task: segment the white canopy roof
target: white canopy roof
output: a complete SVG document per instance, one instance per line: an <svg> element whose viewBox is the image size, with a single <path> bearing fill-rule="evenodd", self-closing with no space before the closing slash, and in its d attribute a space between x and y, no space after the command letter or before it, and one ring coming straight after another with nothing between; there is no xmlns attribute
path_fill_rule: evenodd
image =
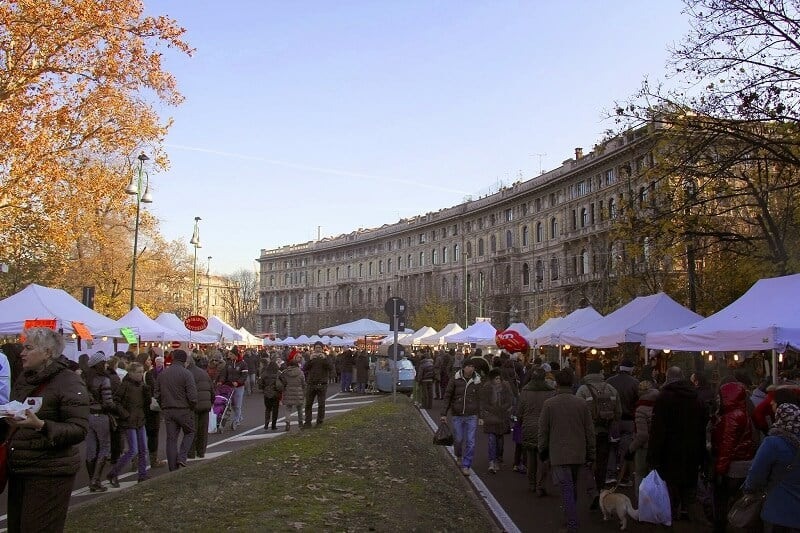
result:
<svg viewBox="0 0 800 533"><path fill-rule="evenodd" d="M245 328L241 327L238 331L243 337L242 341L248 346L253 346L262 345L262 339L252 334Z"/></svg>
<svg viewBox="0 0 800 533"><path fill-rule="evenodd" d="M9 335L15 335L23 332L25 320L40 319L56 319L56 329L61 329L66 335L74 332L72 321L83 323L94 336L98 331L110 328L115 325L114 321L86 307L79 301L63 290L50 288L35 284L31 284L19 292L0 301L0 334Z"/></svg>
<svg viewBox="0 0 800 533"><path fill-rule="evenodd" d="M114 326L98 332L98 336L104 336L122 338L120 329L125 327L130 328L141 341L188 341L188 335L182 332L177 331L150 318L139 308L139 307L135 307L116 321Z"/></svg>
<svg viewBox="0 0 800 533"><path fill-rule="evenodd" d="M208 328L202 333L215 335L220 342L239 342L243 340L243 338L240 332L215 315L208 318Z"/></svg>
<svg viewBox="0 0 800 533"><path fill-rule="evenodd" d="M532 333L530 329L522 322L518 322L509 325L505 331L511 330L519 333L522 337L526 337Z"/></svg>
<svg viewBox="0 0 800 533"><path fill-rule="evenodd" d="M186 335L189 342L204 344L216 343L219 339L213 335L209 335L204 332L194 332L187 329L186 328L183 321L173 313L161 313L154 321L158 323L180 333L184 333Z"/></svg>
<svg viewBox="0 0 800 533"><path fill-rule="evenodd" d="M337 347L346 347L355 346L357 338L347 337L343 338L334 336L330 338L330 345Z"/></svg>
<svg viewBox="0 0 800 533"><path fill-rule="evenodd" d="M380 345L390 345L394 343L394 333L392 332L380 341ZM413 334L407 333L398 333L398 342L402 345L408 345L405 340Z"/></svg>
<svg viewBox="0 0 800 533"><path fill-rule="evenodd" d="M415 332L406 336L399 340L400 344L407 346L427 344L424 340L425 338L436 334L437 332L433 327L424 326ZM393 334L388 337L393 339Z"/></svg>
<svg viewBox="0 0 800 533"><path fill-rule="evenodd" d="M330 335L355 337L389 335L394 332L389 331L389 324L378 322L367 318L363 318L355 321L326 328L319 329L319 335ZM407 329L406 332L413 333L413 330Z"/></svg>
<svg viewBox="0 0 800 533"><path fill-rule="evenodd" d="M565 317L557 317L549 319L526 338L533 344L538 346L555 345L562 344L561 337L562 332L580 328L598 320L603 317L592 307L586 307L577 309Z"/></svg>
<svg viewBox="0 0 800 533"><path fill-rule="evenodd" d="M606 316L581 327L563 331L560 336L560 343L601 348L610 348L626 342L645 343L645 333L684 326L702 320L701 316L682 306L663 293L639 297Z"/></svg>
<svg viewBox="0 0 800 533"><path fill-rule="evenodd" d="M431 345L444 344L444 338L450 335L464 331L457 323L450 323L444 327L437 333L433 335L425 337L425 345Z"/></svg>
<svg viewBox="0 0 800 533"><path fill-rule="evenodd" d="M482 321L474 324L462 331L445 337L445 343L473 343L483 345L488 345L495 346L496 329L487 321Z"/></svg>
<svg viewBox="0 0 800 533"><path fill-rule="evenodd" d="M668 331L655 331L647 334L646 345L651 348L690 351L778 350L782 351L789 347L800 351L800 274L759 280L741 297L720 311L691 325Z"/></svg>

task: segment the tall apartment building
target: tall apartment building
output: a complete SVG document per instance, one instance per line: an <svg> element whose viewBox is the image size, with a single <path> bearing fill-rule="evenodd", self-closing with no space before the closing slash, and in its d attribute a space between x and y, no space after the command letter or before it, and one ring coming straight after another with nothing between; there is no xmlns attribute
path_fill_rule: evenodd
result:
<svg viewBox="0 0 800 533"><path fill-rule="evenodd" d="M373 229L359 229L345 235L260 251L260 316L262 330L280 336L316 333L321 328L365 317L386 320L382 308L388 296L401 296L408 303L410 315L432 297L453 308L462 326L474 323L476 317L490 317L497 328L518 320L535 327L550 315L563 314L585 305L603 306L609 294L609 279L619 258L611 234L612 223L623 207L646 204L655 184L646 182L642 172L652 161L653 136L644 128L610 140L585 155L579 147L560 167L525 181L520 181L484 197ZM426 324L408 324L416 329Z"/></svg>

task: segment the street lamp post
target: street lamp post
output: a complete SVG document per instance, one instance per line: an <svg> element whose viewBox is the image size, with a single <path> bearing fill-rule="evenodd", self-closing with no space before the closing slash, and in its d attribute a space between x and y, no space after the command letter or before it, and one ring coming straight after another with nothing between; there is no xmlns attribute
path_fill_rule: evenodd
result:
<svg viewBox="0 0 800 533"><path fill-rule="evenodd" d="M192 315L196 314L198 310L199 304L198 306L199 290L197 284L197 249L202 247L200 243L199 230L199 222L202 218L196 215L195 220L193 234L189 242L194 246L193 278L192 300L193 302Z"/></svg>
<svg viewBox="0 0 800 533"><path fill-rule="evenodd" d="M208 256L207 271L207 310L206 317L210 317L210 263L213 256Z"/></svg>
<svg viewBox="0 0 800 533"><path fill-rule="evenodd" d="M134 234L134 238L132 262L131 279L130 309L133 309L135 305L135 295L136 273L138 246L138 236L140 220L140 213L141 203L152 203L152 197L149 190L149 177L148 173L143 171L143 163L149 159L142 151L137 158L139 162L138 170L136 179L132 176L130 182L124 191L130 195L136 195L136 212ZM143 177L145 181L145 187L144 194L141 194Z"/></svg>

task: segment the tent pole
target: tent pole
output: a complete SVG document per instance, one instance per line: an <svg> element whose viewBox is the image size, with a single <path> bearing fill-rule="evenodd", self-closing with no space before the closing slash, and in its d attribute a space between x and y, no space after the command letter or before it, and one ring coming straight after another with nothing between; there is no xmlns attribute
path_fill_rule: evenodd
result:
<svg viewBox="0 0 800 533"><path fill-rule="evenodd" d="M772 370L771 368L772 376L772 380L773 384L777 384L777 353L775 349L773 347L772 352Z"/></svg>

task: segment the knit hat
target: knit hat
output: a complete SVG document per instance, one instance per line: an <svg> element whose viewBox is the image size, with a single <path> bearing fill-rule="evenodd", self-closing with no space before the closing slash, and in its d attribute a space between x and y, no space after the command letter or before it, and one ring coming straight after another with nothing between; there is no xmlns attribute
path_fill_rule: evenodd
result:
<svg viewBox="0 0 800 533"><path fill-rule="evenodd" d="M465 358L463 362L462 363L462 367L470 366L474 368L475 364L475 362L471 359L473 358Z"/></svg>
<svg viewBox="0 0 800 533"><path fill-rule="evenodd" d="M602 373L603 369L603 366L600 360L595 359L588 362L587 367L588 373L593 374Z"/></svg>
<svg viewBox="0 0 800 533"><path fill-rule="evenodd" d="M106 354L102 351L98 351L90 355L87 363L90 368L106 360Z"/></svg>
<svg viewBox="0 0 800 533"><path fill-rule="evenodd" d="M290 352L287 358L287 362L289 363L293 362L294 359L299 357L300 352L295 348L293 348Z"/></svg>
<svg viewBox="0 0 800 533"><path fill-rule="evenodd" d="M549 363L544 363L541 365L541 369L546 373L551 372L551 367Z"/></svg>
<svg viewBox="0 0 800 533"><path fill-rule="evenodd" d="M794 435L795 439L800 438L800 407L792 403L783 403L776 409L775 421L773 425L773 429L778 429L783 431L790 435Z"/></svg>
<svg viewBox="0 0 800 533"><path fill-rule="evenodd" d="M172 352L172 356L173 362L186 363L188 355L185 351L181 349L177 349Z"/></svg>
<svg viewBox="0 0 800 533"><path fill-rule="evenodd" d="M626 358L619 362L619 371L624 372L632 372L634 368L634 364L633 363L630 359Z"/></svg>
<svg viewBox="0 0 800 533"><path fill-rule="evenodd" d="M488 376L490 380L494 379L501 376L501 372L499 368L492 368L489 372Z"/></svg>
<svg viewBox="0 0 800 533"><path fill-rule="evenodd" d="M320 346L318 347L323 347L324 345L324 343L320 341L315 341L313 345L315 347Z"/></svg>

